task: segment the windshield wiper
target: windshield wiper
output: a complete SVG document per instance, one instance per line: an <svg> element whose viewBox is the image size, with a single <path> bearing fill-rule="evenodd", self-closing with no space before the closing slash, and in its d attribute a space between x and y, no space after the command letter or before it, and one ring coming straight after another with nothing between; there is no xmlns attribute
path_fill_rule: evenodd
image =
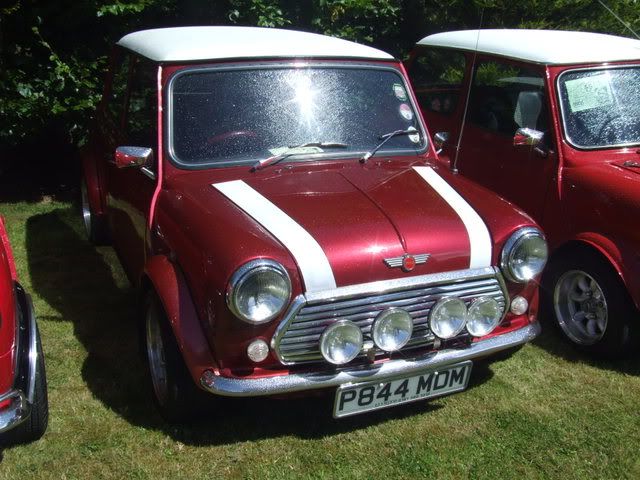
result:
<svg viewBox="0 0 640 480"><path fill-rule="evenodd" d="M347 148L348 144L337 142L316 142L307 142L302 144L290 146L283 152L258 161L251 167L251 172L273 165L293 155L301 154L302 153L295 150L308 147L331 148Z"/></svg>
<svg viewBox="0 0 640 480"><path fill-rule="evenodd" d="M364 154L360 159L360 163L364 163L377 153L377 151L385 145L387 141L397 136L414 134L419 135L419 132L415 128L411 127L405 130L398 130L381 135L377 139L382 140L374 149Z"/></svg>

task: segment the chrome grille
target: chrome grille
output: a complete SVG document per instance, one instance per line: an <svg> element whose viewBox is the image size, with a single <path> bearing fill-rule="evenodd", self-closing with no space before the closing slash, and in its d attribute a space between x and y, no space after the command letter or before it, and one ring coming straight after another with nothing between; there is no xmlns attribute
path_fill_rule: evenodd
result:
<svg viewBox="0 0 640 480"><path fill-rule="evenodd" d="M410 313L414 323L414 328L412 338L403 350L425 346L433 342L435 338L428 326L429 313L434 304L443 297L454 296L461 298L468 304L474 299L484 295L497 299L504 315L506 298L499 275L493 268L479 270L483 274L465 278L462 272L458 272L461 278L449 278L442 280L435 276L416 277L418 281L423 278L425 283L405 284L380 292L381 289L347 295L301 301L281 324L274 338L273 345L281 360L287 364L292 364L323 361L319 348L319 339L326 327L339 319L347 319L357 324L362 330L365 340L370 340L373 321L380 312L391 307L401 308ZM428 282L432 277L436 277L439 281ZM381 282L373 285L380 286ZM467 275L473 271L466 271Z"/></svg>

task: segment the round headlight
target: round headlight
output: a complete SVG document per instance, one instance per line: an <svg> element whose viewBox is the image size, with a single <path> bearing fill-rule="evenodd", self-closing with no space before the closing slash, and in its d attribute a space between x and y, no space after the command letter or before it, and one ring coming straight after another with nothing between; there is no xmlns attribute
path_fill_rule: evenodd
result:
<svg viewBox="0 0 640 480"><path fill-rule="evenodd" d="M413 329L413 322L411 316L405 310L392 308L380 313L375 320L372 327L372 334L375 345L385 351L390 352L400 350L408 342L411 337Z"/></svg>
<svg viewBox="0 0 640 480"><path fill-rule="evenodd" d="M467 329L472 336L480 337L488 334L496 328L502 316L502 312L498 303L495 299L488 297L484 297L475 300L468 309Z"/></svg>
<svg viewBox="0 0 640 480"><path fill-rule="evenodd" d="M514 233L505 244L502 252L501 261L501 266L504 273L507 278L512 281L522 283L529 281L541 273L546 263L548 255L548 250L547 243L542 232L535 228L527 227L519 230Z"/></svg>
<svg viewBox="0 0 640 480"><path fill-rule="evenodd" d="M227 305L238 318L253 324L258 324L270 321L283 311L290 298L291 286L287 271L278 263L270 260L262 259L248 262L237 270L231 278L227 295Z"/></svg>
<svg viewBox="0 0 640 480"><path fill-rule="evenodd" d="M436 303L430 314L430 327L432 332L439 337L443 339L448 339L453 337L462 331L467 321L467 309L465 304L461 299L454 297L449 297L442 299Z"/></svg>
<svg viewBox="0 0 640 480"><path fill-rule="evenodd" d="M328 327L322 334L320 340L320 347L321 353L325 360L333 364L340 365L348 363L356 357L361 351L363 344L363 336L359 327L352 322L347 320L339 320Z"/></svg>

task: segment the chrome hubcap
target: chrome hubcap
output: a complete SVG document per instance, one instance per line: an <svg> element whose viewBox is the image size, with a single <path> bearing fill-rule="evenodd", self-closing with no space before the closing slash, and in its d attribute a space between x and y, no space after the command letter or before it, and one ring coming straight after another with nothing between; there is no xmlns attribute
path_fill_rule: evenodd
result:
<svg viewBox="0 0 640 480"><path fill-rule="evenodd" d="M156 311L156 307L152 305L147 311L146 318L146 341L147 353L152 383L156 397L161 404L166 400L168 389L167 372L165 356L165 350L161 330Z"/></svg>
<svg viewBox="0 0 640 480"><path fill-rule="evenodd" d="M88 236L92 235L91 234L91 213L86 182L82 180L81 185L81 203L82 213L85 229Z"/></svg>
<svg viewBox="0 0 640 480"><path fill-rule="evenodd" d="M599 341L603 336L606 330L608 318L608 309L604 294L599 284L586 271L572 270L562 274L555 287L554 296L554 306L557 319L560 326L566 335L574 342L583 345L592 345Z"/></svg>

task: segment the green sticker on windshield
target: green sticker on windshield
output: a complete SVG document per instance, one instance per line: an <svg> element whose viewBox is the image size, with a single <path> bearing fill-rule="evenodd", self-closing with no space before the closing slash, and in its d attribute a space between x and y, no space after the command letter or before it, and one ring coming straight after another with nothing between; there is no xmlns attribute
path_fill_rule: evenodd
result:
<svg viewBox="0 0 640 480"><path fill-rule="evenodd" d="M404 101L407 99L407 95L406 91L402 85L398 83L394 83L393 86L393 91L395 95L399 100Z"/></svg>
<svg viewBox="0 0 640 480"><path fill-rule="evenodd" d="M605 73L566 81L565 85L568 97L570 108L572 112L578 112L595 108L608 107L614 104L614 97L609 80L609 76Z"/></svg>

